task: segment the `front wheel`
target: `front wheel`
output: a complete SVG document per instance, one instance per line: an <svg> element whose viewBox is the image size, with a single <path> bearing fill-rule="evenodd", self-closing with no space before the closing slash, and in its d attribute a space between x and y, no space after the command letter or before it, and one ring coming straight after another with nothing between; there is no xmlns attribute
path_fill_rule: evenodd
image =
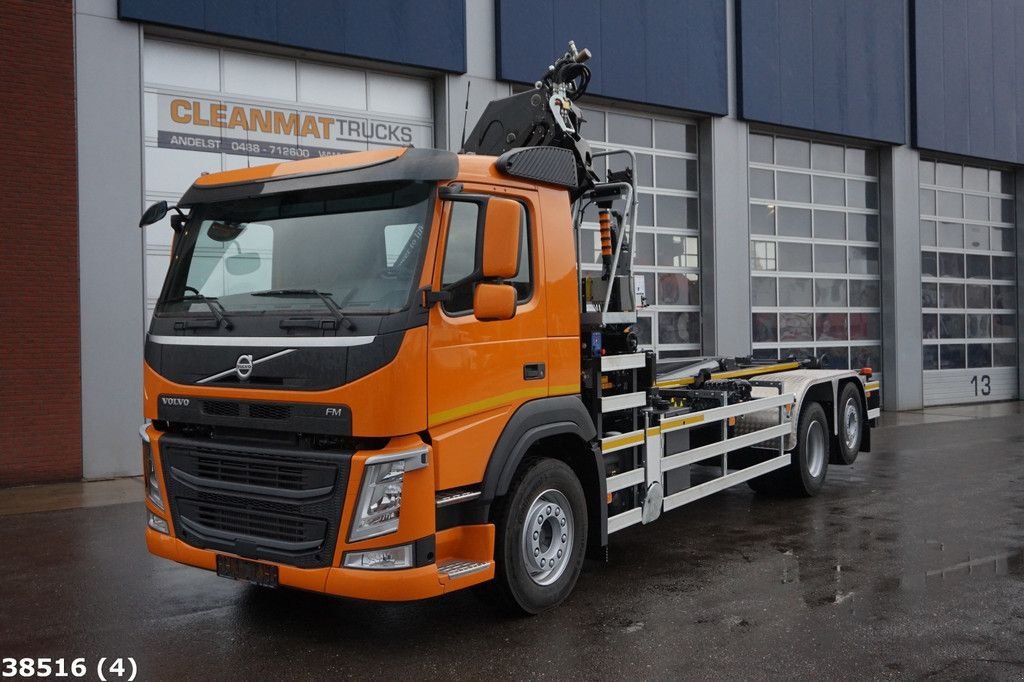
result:
<svg viewBox="0 0 1024 682"><path fill-rule="evenodd" d="M535 614L556 606L564 600L572 590L581 571L586 547L588 522L584 491L573 470L563 462L551 459L541 459L530 462L514 481L509 493L496 510L497 535L495 548L496 568L495 588L500 601L512 609L527 614Z"/></svg>

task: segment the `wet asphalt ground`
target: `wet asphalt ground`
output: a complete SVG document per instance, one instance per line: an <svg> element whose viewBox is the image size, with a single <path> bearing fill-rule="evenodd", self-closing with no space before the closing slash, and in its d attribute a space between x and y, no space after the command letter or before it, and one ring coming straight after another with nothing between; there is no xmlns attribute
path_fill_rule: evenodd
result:
<svg viewBox="0 0 1024 682"><path fill-rule="evenodd" d="M296 592L260 590L149 556L143 543L144 511L140 503L0 517L0 656L135 657L143 680L381 678L783 679L1024 679L1024 415L883 428L875 432L875 449L848 468L831 467L824 494L811 500L759 497L743 485L665 515L656 523L613 535L608 563L588 565L573 595L560 609L534 618L509 618L466 592L415 604L374 604Z"/></svg>

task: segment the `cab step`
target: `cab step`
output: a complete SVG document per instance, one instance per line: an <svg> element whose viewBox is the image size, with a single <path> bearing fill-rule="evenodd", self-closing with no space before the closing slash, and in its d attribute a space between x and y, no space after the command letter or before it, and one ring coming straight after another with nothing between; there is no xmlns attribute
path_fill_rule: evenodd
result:
<svg viewBox="0 0 1024 682"><path fill-rule="evenodd" d="M437 565L437 569L439 573L446 574L449 579L459 578L479 572L487 569L491 566L491 562L483 562L461 559L448 559Z"/></svg>

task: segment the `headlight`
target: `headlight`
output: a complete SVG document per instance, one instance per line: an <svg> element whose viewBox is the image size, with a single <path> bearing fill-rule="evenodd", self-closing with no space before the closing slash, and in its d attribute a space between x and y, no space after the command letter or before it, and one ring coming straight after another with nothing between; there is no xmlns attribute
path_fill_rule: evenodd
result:
<svg viewBox="0 0 1024 682"><path fill-rule="evenodd" d="M164 510L164 505L161 494L159 480L155 467L155 463L152 456L150 440L146 430L146 424L140 428L140 434L143 440L143 471L146 494L150 501L160 510Z"/></svg>
<svg viewBox="0 0 1024 682"><path fill-rule="evenodd" d="M395 532L398 528L404 479L404 473L427 466L427 449L423 448L413 451L388 455L382 455L368 458L366 462L359 500L355 513L355 518L349 538L350 543Z"/></svg>

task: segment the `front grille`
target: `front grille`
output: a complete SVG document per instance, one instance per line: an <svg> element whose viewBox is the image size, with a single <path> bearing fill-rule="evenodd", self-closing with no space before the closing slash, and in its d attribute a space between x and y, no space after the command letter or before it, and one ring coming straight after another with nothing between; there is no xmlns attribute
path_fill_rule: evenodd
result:
<svg viewBox="0 0 1024 682"><path fill-rule="evenodd" d="M240 403L225 401L203 401L203 410L204 414L216 416L240 416Z"/></svg>
<svg viewBox="0 0 1024 682"><path fill-rule="evenodd" d="M258 403L253 403L248 406L250 418L259 419L270 419L279 420L288 419L291 414L290 408L285 405L281 405Z"/></svg>
<svg viewBox="0 0 1024 682"><path fill-rule="evenodd" d="M350 453L302 450L291 448L230 445L168 433L160 441L163 470L175 531L179 538L193 546L308 568L330 565L337 539L351 457Z"/></svg>

